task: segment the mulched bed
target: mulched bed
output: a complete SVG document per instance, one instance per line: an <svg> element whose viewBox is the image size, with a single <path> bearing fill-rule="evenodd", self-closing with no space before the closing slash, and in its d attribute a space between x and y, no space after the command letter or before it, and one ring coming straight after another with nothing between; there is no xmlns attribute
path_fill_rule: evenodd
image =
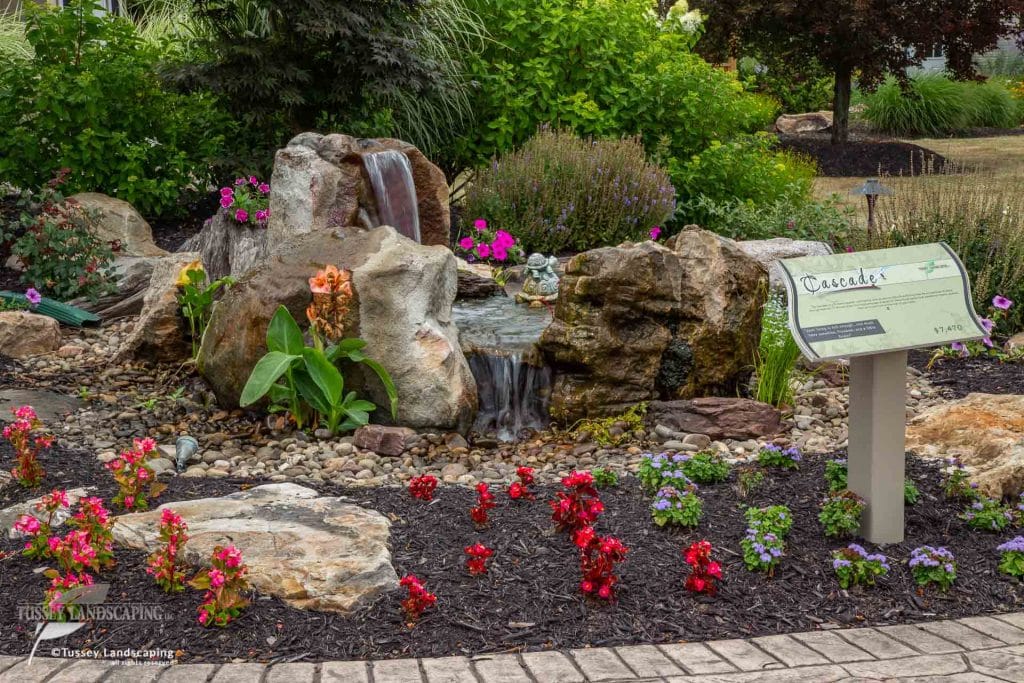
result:
<svg viewBox="0 0 1024 683"><path fill-rule="evenodd" d="M920 173L923 159L931 159L934 171L939 172L944 168L946 162L944 157L928 149L914 144L882 139L870 139L854 140L842 145L832 145L828 135L810 134L793 136L779 136L780 147L811 157L818 163L820 176L839 177L893 175Z"/></svg>
<svg viewBox="0 0 1024 683"><path fill-rule="evenodd" d="M295 610L274 598L260 596L236 623L223 630L202 628L194 621L201 596L196 590L168 598L143 573L143 553L120 551L118 568L102 579L112 584L108 601L160 603L171 619L157 622L90 625L65 639L64 647L150 648L180 649L182 661L225 661L235 657L268 661L285 661L436 656L752 636L825 627L887 624L1010 611L1024 605L1024 586L998 573L995 546L1013 533L993 535L969 530L956 516L960 510L940 496L938 472L931 463L908 459L908 471L923 494L920 502L907 510L907 542L883 549L894 562L890 576L872 590L840 591L830 567L829 551L844 544L825 539L817 522L818 502L824 491L824 458L810 456L799 473L772 472L748 500L740 500L731 483L703 487L704 518L696 532L657 528L649 516L649 500L632 477L601 495L607 508L598 525L599 533L617 535L630 547L616 604L590 603L579 595L577 556L567 537L553 533L547 501L555 489L541 486L537 502L516 504L500 493L487 530L475 531L467 515L475 492L456 486L441 487L433 504L412 500L402 488L347 489L319 486L322 493L347 496L392 518L391 550L398 574L415 573L440 599L413 630L406 627L399 610L400 592L389 593L351 616ZM739 552L745 505L789 504L796 518L785 559L773 579L744 569ZM949 593L916 590L905 564L911 549L922 544L946 545L961 563L958 581ZM727 576L718 598L693 597L681 588L685 575L681 549L700 537L712 540ZM112 490L92 455L59 450L46 463L58 468L46 485L98 482L103 496ZM0 563L0 594L32 600L41 595L44 581L35 571L37 565L17 555ZM0 604L0 654L24 654L30 649L33 624L18 623L14 599ZM234 491L247 483L223 479L203 480L176 477L161 500L165 502ZM488 575L474 579L463 570L463 547L478 540L497 550ZM26 499L29 495L8 485L0 499ZM15 550L18 544L3 538L0 549ZM0 463L7 465L10 453L0 451Z"/></svg>
<svg viewBox="0 0 1024 683"><path fill-rule="evenodd" d="M987 357L953 358L943 358L927 369L931 354L923 351L910 351L908 359L910 365L926 373L927 378L934 386L939 387L944 396L958 399L975 392L994 394L1024 394L1024 362L1001 362L996 359Z"/></svg>

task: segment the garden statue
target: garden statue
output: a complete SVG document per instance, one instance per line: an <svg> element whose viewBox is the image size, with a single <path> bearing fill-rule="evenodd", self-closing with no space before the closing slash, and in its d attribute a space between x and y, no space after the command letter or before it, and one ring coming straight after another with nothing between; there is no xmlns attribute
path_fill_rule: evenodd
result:
<svg viewBox="0 0 1024 683"><path fill-rule="evenodd" d="M555 271L558 262L555 256L546 257L538 253L533 253L529 257L524 268L524 280L522 290L515 295L518 303L529 303L532 307L556 301L558 295L559 277Z"/></svg>

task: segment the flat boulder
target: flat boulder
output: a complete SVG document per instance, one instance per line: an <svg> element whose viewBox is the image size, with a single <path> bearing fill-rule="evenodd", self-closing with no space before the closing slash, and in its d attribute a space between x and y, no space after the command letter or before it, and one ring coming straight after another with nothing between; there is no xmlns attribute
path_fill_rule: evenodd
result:
<svg viewBox="0 0 1024 683"><path fill-rule="evenodd" d="M797 114L784 114L778 117L775 124L776 132L783 135L795 135L809 133L823 132L831 129L833 122L833 113L829 111L819 111Z"/></svg>
<svg viewBox="0 0 1024 683"><path fill-rule="evenodd" d="M781 430L781 412L770 405L749 399L724 397L703 397L689 400L663 401L650 402L645 420L650 426L663 425L676 432L704 435L713 440L733 439L742 440L772 437Z"/></svg>
<svg viewBox="0 0 1024 683"><path fill-rule="evenodd" d="M907 448L921 457L943 459L955 456L968 468L972 482L977 483L981 492L992 497L1015 497L1024 491L1024 396L973 393L957 401L939 405L925 411L912 420L907 429Z"/></svg>
<svg viewBox="0 0 1024 683"><path fill-rule="evenodd" d="M54 318L25 311L0 311L0 352L12 358L25 358L57 351L61 344L60 325Z"/></svg>
<svg viewBox="0 0 1024 683"><path fill-rule="evenodd" d="M259 486L223 497L174 502L148 512L123 515L114 519L113 536L120 546L152 552L160 546L158 533L161 510L168 506L183 517L190 530L184 560L195 566L208 566L214 546L234 544L241 552L254 590L280 598L295 608L345 613L398 586L398 577L392 565L388 544L390 523L382 514L361 507L342 497L321 497L315 490L288 483Z"/></svg>

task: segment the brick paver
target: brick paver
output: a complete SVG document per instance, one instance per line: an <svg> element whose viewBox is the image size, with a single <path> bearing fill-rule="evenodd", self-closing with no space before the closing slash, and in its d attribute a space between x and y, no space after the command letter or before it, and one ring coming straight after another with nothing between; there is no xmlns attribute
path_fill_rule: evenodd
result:
<svg viewBox="0 0 1024 683"><path fill-rule="evenodd" d="M25 658L0 655L0 683L275 683L565 683L875 683L961 683L1024 682L1024 612L1010 614L861 629L842 629L694 643L653 644L554 651L415 659L312 663L256 664L181 664L169 666L120 666L100 660L72 660L37 657L30 668Z"/></svg>

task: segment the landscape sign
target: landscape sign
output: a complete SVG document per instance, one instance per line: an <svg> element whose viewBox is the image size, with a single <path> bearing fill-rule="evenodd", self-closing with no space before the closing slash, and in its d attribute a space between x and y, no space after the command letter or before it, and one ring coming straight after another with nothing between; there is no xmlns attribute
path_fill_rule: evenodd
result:
<svg viewBox="0 0 1024 683"><path fill-rule="evenodd" d="M810 359L826 359L876 354L982 338L986 335L973 308L968 277L960 259L944 242L895 248L780 260L788 295L790 328L803 353Z"/></svg>

